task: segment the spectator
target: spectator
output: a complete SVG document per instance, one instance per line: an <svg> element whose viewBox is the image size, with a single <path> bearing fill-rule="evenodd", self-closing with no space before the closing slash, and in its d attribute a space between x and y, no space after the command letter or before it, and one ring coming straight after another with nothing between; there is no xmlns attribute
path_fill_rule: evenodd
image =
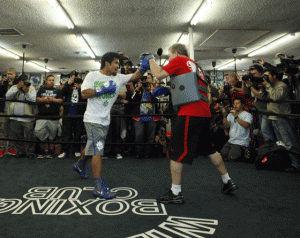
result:
<svg viewBox="0 0 300 238"><path fill-rule="evenodd" d="M14 85L18 84L18 81L14 79L16 79L16 73L14 68L10 68L7 72L7 73L6 77L2 77L2 83L0 86L0 98L6 98L6 94L12 85ZM7 117L0 117L0 137L3 138L7 138L12 139L12 132L10 129L10 119ZM6 154L12 155L16 155L17 151L15 150L15 146L13 141L7 141L1 140L0 143L0 157L1 157ZM7 106L8 102L4 101L0 101L0 116L3 115L7 114Z"/></svg>
<svg viewBox="0 0 300 238"><path fill-rule="evenodd" d="M157 134L155 138L155 149L153 151L153 156L156 157L166 157L167 149L167 144L168 144L170 140L166 135L166 131L164 127L161 127Z"/></svg>
<svg viewBox="0 0 300 238"><path fill-rule="evenodd" d="M132 112L132 114L137 115L149 115L147 116L137 117L133 117L134 122L135 136L135 143L142 143L144 142L149 143L153 143L155 138L156 121L160 119L160 117L154 117L150 115L157 114L157 108L155 104L158 100L156 98L152 97L151 93L153 90L152 84L145 80L144 77L144 82L140 81L138 87L136 88L132 97L132 101L137 102L150 102L148 103L143 103L134 105ZM136 158L139 159L143 156L143 146L137 144L136 149ZM150 145L146 145L146 150L145 157L148 158L150 151Z"/></svg>
<svg viewBox="0 0 300 238"><path fill-rule="evenodd" d="M289 95L289 89L287 85L278 79L278 75L276 71L272 69L265 69L264 74L268 79L267 81L264 77L262 85L267 89L263 92L260 92L260 97L263 99L271 99L272 101L267 103L267 111L269 112L283 114L291 114L291 108L289 103L278 103L290 100ZM296 138L291 127L290 119L288 117L284 117L286 118L269 115L266 124L265 139L273 141L281 141L292 151L299 152L299 146L297 143ZM291 168L287 169L287 171L300 171L300 162L299 157L292 154L290 154L292 161Z"/></svg>
<svg viewBox="0 0 300 238"><path fill-rule="evenodd" d="M59 116L61 103L63 102L61 90L54 88L55 79L53 75L48 75L45 80L46 86L39 89L37 96L36 101L41 103L39 106L39 116ZM43 158L52 159L51 153L54 153L51 150L52 147L47 144L47 139L51 141L55 139L57 132L59 124L59 118L50 118L48 119L37 119L35 129L35 134L38 139L45 143L40 143L40 148L38 154L38 158L42 159ZM47 145L48 151L45 150Z"/></svg>
<svg viewBox="0 0 300 238"><path fill-rule="evenodd" d="M243 153L243 147L248 147L251 141L250 136L250 126L253 121L252 115L244 110L243 105L244 107L244 100L239 98L234 99L233 109L231 110L229 116L225 108L222 109L223 117L223 123L226 128L230 127L229 134L229 140L224 146L221 151L221 154L224 160L234 161L235 160L240 159Z"/></svg>
<svg viewBox="0 0 300 238"><path fill-rule="evenodd" d="M80 104L79 106L78 103L82 103L88 101L82 98L81 93L81 87L83 80L80 78L74 78L72 75L69 80L64 85L61 91L62 95L65 99L64 102L71 102L71 105L64 105L63 115L68 116L72 116L83 115L86 109L86 105ZM81 142L81 137L83 134L84 129L83 118L77 117L64 117L62 120L62 136L63 142L71 142L72 136L74 133L73 142ZM70 149L70 144L62 144L61 149L61 154L57 157L61 159L66 157L72 153ZM80 147L77 143L73 149L71 150L75 150L75 157L81 157L81 152Z"/></svg>
<svg viewBox="0 0 300 238"><path fill-rule="evenodd" d="M264 87L261 85L257 85L253 83L250 78L250 80L243 80L247 86L251 91L251 92L254 96L254 105L256 109L260 112L267 112L267 102L260 97L260 92L264 92ZM258 118L258 126L264 138L264 140L266 140L267 120L267 115L264 115L259 113ZM254 77L257 78L262 76L264 70L262 66L257 64L255 64L249 67L250 74Z"/></svg>
<svg viewBox="0 0 300 238"><path fill-rule="evenodd" d="M18 84L13 86L7 91L6 96L7 99L12 100L35 102L36 100L36 93L35 89L29 82L28 75L22 74L18 79ZM34 128L33 124L34 118L10 117L10 129L12 133L12 138L15 139L30 140L34 140L33 130ZM10 102L8 106L8 114L22 116L26 115L33 116L34 114L34 106L27 103ZM26 151L25 147L24 142L15 141L15 146L17 151L16 158L26 157ZM34 158L34 151L35 143L27 143L28 158Z"/></svg>
<svg viewBox="0 0 300 238"><path fill-rule="evenodd" d="M119 96L113 105L111 110L111 114L116 116L111 116L111 121L106 139L106 142L113 143L118 143L118 145L107 145L105 148L105 157L115 157L118 159L123 159L123 147L119 144L124 142L126 137L127 132L126 131L126 120L127 118L123 116L123 117L120 115L126 115L126 111L125 104L127 104L129 100L126 100L127 90L125 85L121 85Z"/></svg>

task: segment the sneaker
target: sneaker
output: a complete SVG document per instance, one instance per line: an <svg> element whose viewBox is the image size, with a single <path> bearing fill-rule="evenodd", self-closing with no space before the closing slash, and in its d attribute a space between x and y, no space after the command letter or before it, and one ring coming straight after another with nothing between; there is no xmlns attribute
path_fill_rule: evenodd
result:
<svg viewBox="0 0 300 238"><path fill-rule="evenodd" d="M52 159L52 155L51 154L47 154L47 156L46 154L44 158L48 159Z"/></svg>
<svg viewBox="0 0 300 238"><path fill-rule="evenodd" d="M225 184L223 183L221 191L222 194L228 194L233 191L237 189L238 189L238 187L233 180L230 179L227 183L228 184Z"/></svg>
<svg viewBox="0 0 300 238"><path fill-rule="evenodd" d="M61 152L59 156L58 154L58 158L61 159L65 158L66 157L66 153L65 152Z"/></svg>
<svg viewBox="0 0 300 238"><path fill-rule="evenodd" d="M162 196L157 198L156 201L160 203L167 203L180 204L184 204L183 196L181 192L177 195L174 195L172 191L173 190L169 190L166 194Z"/></svg>
<svg viewBox="0 0 300 238"><path fill-rule="evenodd" d="M6 154L5 150L0 150L0 157L4 156Z"/></svg>
<svg viewBox="0 0 300 238"><path fill-rule="evenodd" d="M7 154L12 155L16 155L17 153L18 152L14 149L10 150L7 152Z"/></svg>
<svg viewBox="0 0 300 238"><path fill-rule="evenodd" d="M97 191L95 188L93 191L93 196L96 197L107 199L111 199L116 197L117 195L117 193L115 192L111 192L109 188L107 186L104 181L104 179L100 179L101 183L100 191Z"/></svg>
<svg viewBox="0 0 300 238"><path fill-rule="evenodd" d="M123 159L123 156L121 154L117 154L116 159Z"/></svg>
<svg viewBox="0 0 300 238"><path fill-rule="evenodd" d="M78 163L74 163L76 164L73 164L72 168L79 174L82 179L86 179L90 178L86 175L86 171L85 166L83 169L78 166Z"/></svg>
<svg viewBox="0 0 300 238"><path fill-rule="evenodd" d="M37 159L43 159L44 157L44 155L43 154L39 154L37 157Z"/></svg>
<svg viewBox="0 0 300 238"><path fill-rule="evenodd" d="M75 157L80 157L81 155L81 153L79 152L75 152Z"/></svg>

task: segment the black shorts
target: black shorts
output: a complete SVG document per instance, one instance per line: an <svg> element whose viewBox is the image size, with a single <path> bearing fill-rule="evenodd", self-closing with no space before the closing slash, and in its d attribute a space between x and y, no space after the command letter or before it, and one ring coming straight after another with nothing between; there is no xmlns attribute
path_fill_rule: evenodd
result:
<svg viewBox="0 0 300 238"><path fill-rule="evenodd" d="M183 116L177 116L175 123L170 126L172 126L171 133L171 140L170 145L168 151L168 158L175 161L188 164L192 164L194 157L200 155L208 155L213 154L216 152L212 145L210 135L210 118L203 117ZM196 154L197 150L200 152Z"/></svg>

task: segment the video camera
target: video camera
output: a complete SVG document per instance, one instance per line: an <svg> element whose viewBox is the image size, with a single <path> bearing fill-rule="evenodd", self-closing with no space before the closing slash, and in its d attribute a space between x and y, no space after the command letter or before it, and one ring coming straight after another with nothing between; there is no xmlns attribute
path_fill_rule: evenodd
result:
<svg viewBox="0 0 300 238"><path fill-rule="evenodd" d="M263 75L260 77L254 77L252 73L251 75L250 71L249 73L243 76L242 75L242 80L244 81L248 81L250 80L253 85L256 86L257 86L263 82L264 82L264 79L269 82L269 77L267 75Z"/></svg>
<svg viewBox="0 0 300 238"><path fill-rule="evenodd" d="M287 74L294 75L299 73L300 59L295 60L294 57L295 56L286 56L282 54L278 55L278 57L280 60L280 64L278 64L276 65L278 73L283 73Z"/></svg>
<svg viewBox="0 0 300 238"><path fill-rule="evenodd" d="M120 56L120 66L124 66L128 63L130 63L131 67L132 66L132 62L131 62L129 57L126 56L124 52L118 52Z"/></svg>
<svg viewBox="0 0 300 238"><path fill-rule="evenodd" d="M125 74L125 68L123 68L127 65L125 64L129 64L130 66L130 73L133 73L138 70L134 68L132 68L133 64L128 56L124 55L126 54L122 52L118 52L120 56L120 60L121 74Z"/></svg>

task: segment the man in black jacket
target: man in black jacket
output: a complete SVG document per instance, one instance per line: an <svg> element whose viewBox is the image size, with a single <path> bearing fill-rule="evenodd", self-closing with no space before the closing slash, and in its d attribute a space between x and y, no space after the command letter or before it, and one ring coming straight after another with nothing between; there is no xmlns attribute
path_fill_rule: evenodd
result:
<svg viewBox="0 0 300 238"><path fill-rule="evenodd" d="M7 72L6 77L2 77L2 84L0 84L0 98L6 98L6 93L9 89L12 86L18 84L17 76L14 68L10 68ZM10 129L10 121L9 117L0 117L0 137L3 138L12 138L12 132ZM6 141L2 140L1 142L0 140L0 157L1 157L6 154L12 155L16 155L17 153L15 149L14 150L15 145L14 141ZM0 115L2 114L6 114L5 109L6 101L2 100L4 101L0 101Z"/></svg>
<svg viewBox="0 0 300 238"><path fill-rule="evenodd" d="M133 107L132 112L133 115L148 115L150 116L133 117L134 122L135 136L135 143L153 143L155 138L156 125L156 121L160 120L160 117L151 116L154 114L158 114L156 105L155 104L158 100L152 96L152 92L154 88L153 89L152 83L145 80L145 81L139 83L137 87L134 92L131 100L137 102L139 101L143 103L137 104ZM137 144L136 149L136 158L138 159L142 157L143 146ZM150 153L150 145L146 145L146 150L145 157L147 158ZM150 103L144 103L148 101Z"/></svg>
<svg viewBox="0 0 300 238"><path fill-rule="evenodd" d="M64 102L70 102L73 104L64 105L64 111L63 115L74 116L83 115L86 109L86 104L77 104L79 103L86 102L86 99L83 99L81 95L81 86L82 82L83 82L81 78L73 78L71 77L68 82L65 83L62 89L62 96L65 97ZM72 134L74 134L74 142L79 142L84 129L83 118L79 117L64 117L62 123L62 134L63 142L71 142ZM70 144L62 144L61 149L61 154L57 157L61 159L65 157L70 154ZM80 149L80 145L75 145L73 149L76 157L80 157L81 153Z"/></svg>

